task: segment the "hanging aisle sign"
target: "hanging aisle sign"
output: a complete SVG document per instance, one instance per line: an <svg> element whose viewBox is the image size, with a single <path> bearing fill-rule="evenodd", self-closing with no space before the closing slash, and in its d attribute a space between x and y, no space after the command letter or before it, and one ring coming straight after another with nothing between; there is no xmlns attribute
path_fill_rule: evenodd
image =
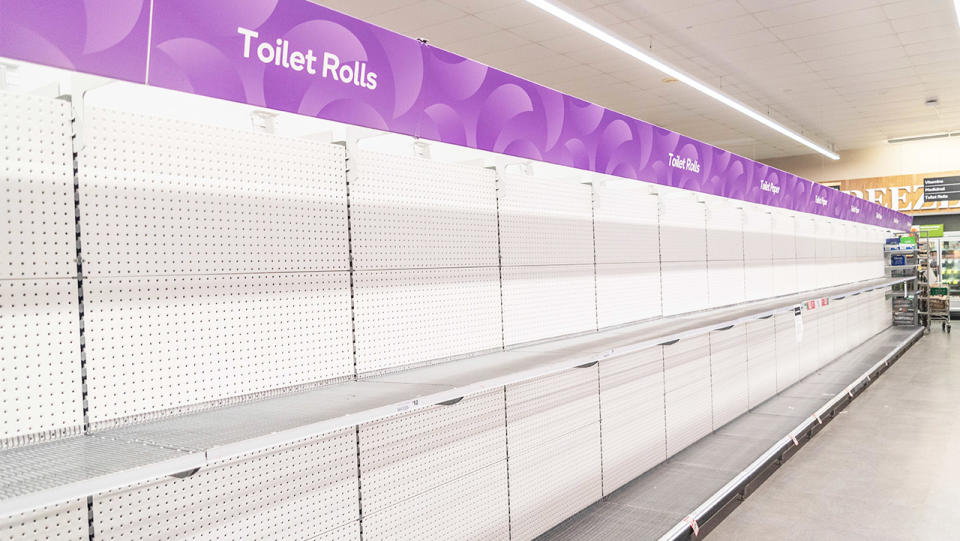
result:
<svg viewBox="0 0 960 541"><path fill-rule="evenodd" d="M42 2L0 0L0 56L9 57L207 96L597 172L833 218L903 230L910 228L911 217L650 124L581 100L304 0L46 0Z"/></svg>
<svg viewBox="0 0 960 541"><path fill-rule="evenodd" d="M948 176L944 177L924 178L924 199L927 201L953 201L960 200L960 176Z"/></svg>

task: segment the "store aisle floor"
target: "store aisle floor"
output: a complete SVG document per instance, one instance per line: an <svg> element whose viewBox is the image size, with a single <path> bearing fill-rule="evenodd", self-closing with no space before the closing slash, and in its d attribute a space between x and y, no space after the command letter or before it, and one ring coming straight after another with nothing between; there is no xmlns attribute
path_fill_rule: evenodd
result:
<svg viewBox="0 0 960 541"><path fill-rule="evenodd" d="M769 479L710 534L711 541L734 540L838 540L843 539L900 540L960 539L960 531L954 521L960 501L960 336L943 335L938 328L915 345L870 388Z"/></svg>

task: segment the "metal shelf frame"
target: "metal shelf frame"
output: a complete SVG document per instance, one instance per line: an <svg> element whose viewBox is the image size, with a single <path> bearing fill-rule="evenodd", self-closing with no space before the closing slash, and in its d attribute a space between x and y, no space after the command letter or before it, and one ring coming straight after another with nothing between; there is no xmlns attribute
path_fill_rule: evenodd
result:
<svg viewBox="0 0 960 541"><path fill-rule="evenodd" d="M214 463L424 407L455 403L466 396L574 368L594 365L598 362L789 311L811 299L839 299L911 281L914 277L886 277L698 312L655 319L571 337L562 338L460 359L243 403L28 446L0 450L0 517L169 476L186 477Z"/></svg>

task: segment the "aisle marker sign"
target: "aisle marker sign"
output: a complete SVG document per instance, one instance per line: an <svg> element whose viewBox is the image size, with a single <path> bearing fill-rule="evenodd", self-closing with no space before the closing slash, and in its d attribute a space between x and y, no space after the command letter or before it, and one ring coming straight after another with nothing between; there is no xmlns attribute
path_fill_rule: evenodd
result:
<svg viewBox="0 0 960 541"><path fill-rule="evenodd" d="M960 176L951 176L947 177L942 177L924 178L924 185L923 200L928 202L931 201L953 201L960 200Z"/></svg>

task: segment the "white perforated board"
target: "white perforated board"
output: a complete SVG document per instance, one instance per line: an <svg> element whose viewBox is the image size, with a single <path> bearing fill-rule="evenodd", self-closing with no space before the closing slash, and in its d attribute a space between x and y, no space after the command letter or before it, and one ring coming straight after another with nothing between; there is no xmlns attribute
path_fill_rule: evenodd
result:
<svg viewBox="0 0 960 541"><path fill-rule="evenodd" d="M440 405L362 425L359 429L359 459L364 515L376 513L399 503L425 494L455 480L506 460L505 397L501 388L478 395L470 396L453 405ZM502 485L506 485L506 471L504 467Z"/></svg>
<svg viewBox="0 0 960 541"><path fill-rule="evenodd" d="M588 185L569 181L549 180L535 177L505 176L499 182L500 235L502 262L504 266L594 264L592 188Z"/></svg>
<svg viewBox="0 0 960 541"><path fill-rule="evenodd" d="M656 195L651 194L649 185L637 181L618 179L606 179L603 181L594 183L594 221L597 263L634 263L659 261L658 220L658 199Z"/></svg>
<svg viewBox="0 0 960 541"><path fill-rule="evenodd" d="M744 255L744 234L743 229L744 211L727 201L717 198L710 198L707 203L706 218L707 256L710 261L735 261L742 260Z"/></svg>
<svg viewBox="0 0 960 541"><path fill-rule="evenodd" d="M706 212L706 205L699 202L689 193L660 195L660 246L661 260L665 262L694 261L705 261L707 257Z"/></svg>
<svg viewBox="0 0 960 541"><path fill-rule="evenodd" d="M688 262L662 262L661 268L663 316L680 314L704 309L709 307L708 270L706 261L692 261Z"/></svg>
<svg viewBox="0 0 960 541"><path fill-rule="evenodd" d="M777 393L776 327L774 317L766 319L747 322L746 327L747 354L749 387L749 407L753 408Z"/></svg>
<svg viewBox="0 0 960 541"><path fill-rule="evenodd" d="M660 267L658 263L625 263L623 264L598 264L596 270L597 304L599 328L602 328L655 317L661 314L660 278Z"/></svg>
<svg viewBox="0 0 960 541"><path fill-rule="evenodd" d="M719 307L742 303L745 299L745 283L744 264L743 260L725 261L710 260L708 264L708 290L710 307Z"/></svg>
<svg viewBox="0 0 960 541"><path fill-rule="evenodd" d="M572 369L531 380L506 386L507 438L511 457L531 449L546 445L584 426L599 422L598 372L596 366Z"/></svg>
<svg viewBox="0 0 960 541"><path fill-rule="evenodd" d="M521 453L511 453L509 463L509 491L511 539L532 539L546 531L602 497L600 425L595 422L566 435L550 444L536 447Z"/></svg>
<svg viewBox="0 0 960 541"><path fill-rule="evenodd" d="M664 346L664 366L666 422L667 456L672 456L712 431L712 407L709 340L706 335L696 337L682 339L674 345Z"/></svg>
<svg viewBox="0 0 960 541"><path fill-rule="evenodd" d="M177 539L209 540L240 539L311 539L321 533L331 539L349 539L349 533L356 529L348 526L359 519L359 502L355 429L347 429L214 465L184 479L166 479L94 496L93 525L97 538L135 541Z"/></svg>
<svg viewBox="0 0 960 541"><path fill-rule="evenodd" d="M533 266L523 267L506 267L502 268L503 290L503 321L505 346L587 331L596 330L596 288L594 274L594 265Z"/></svg>
<svg viewBox="0 0 960 541"><path fill-rule="evenodd" d="M90 279L85 280L85 308L89 409L90 422L95 425L125 418L161 412L171 412L195 405L351 375L353 371L349 278L345 272L323 273L258 274Z"/></svg>
<svg viewBox="0 0 960 541"><path fill-rule="evenodd" d="M745 261L744 265L745 285L745 296L746 300L756 300L765 299L774 296L774 268L772 259L762 260L758 260L754 259Z"/></svg>
<svg viewBox="0 0 960 541"><path fill-rule="evenodd" d="M770 260L773 256L773 220L771 212L758 205L752 205L745 208L744 219L744 257L746 261L757 260Z"/></svg>
<svg viewBox="0 0 960 541"><path fill-rule="evenodd" d="M80 433L83 425L83 418L77 281L70 279L38 279L34 280L0 280L0 448L35 442L39 439Z"/></svg>
<svg viewBox="0 0 960 541"><path fill-rule="evenodd" d="M362 373L407 366L443 358L493 349L502 347L499 271L495 267L382 271L354 271L354 288L357 371Z"/></svg>
<svg viewBox="0 0 960 541"><path fill-rule="evenodd" d="M749 379L746 336L746 325L738 325L729 330L709 332L711 390L713 405L713 430L717 429L746 412L749 406Z"/></svg>
<svg viewBox="0 0 960 541"><path fill-rule="evenodd" d="M88 107L85 133L87 145L79 155L79 178L82 243L85 275L92 277L171 274L346 270L349 266L347 224L345 152L342 146L259 133L238 131L175 120Z"/></svg>
<svg viewBox="0 0 960 541"><path fill-rule="evenodd" d="M777 393L789 387L799 379L799 340L796 323L796 316L791 312L779 313L774 316L775 322L775 344Z"/></svg>
<svg viewBox="0 0 960 541"><path fill-rule="evenodd" d="M363 540L389 540L420 541L426 539L476 539L507 540L510 533L507 476L507 461L503 460L479 470L457 478L379 511L368 513L364 506L363 531Z"/></svg>
<svg viewBox="0 0 960 541"><path fill-rule="evenodd" d="M350 211L351 243L355 269L409 269L413 268L498 266L497 186L495 172L475 166L436 162L420 158L361 151L350 155Z"/></svg>
<svg viewBox="0 0 960 541"><path fill-rule="evenodd" d="M771 229L773 238L773 247L772 254L774 260L781 260L785 259L792 260L797 258L797 244L798 240L797 221L795 216L785 214L781 211L775 211L772 215Z"/></svg>
<svg viewBox="0 0 960 541"><path fill-rule="evenodd" d="M70 502L42 508L11 516L0 517L0 539L7 541L89 541L88 513L86 500L76 500Z"/></svg>
<svg viewBox="0 0 960 541"><path fill-rule="evenodd" d="M605 496L666 459L663 364L662 347L655 347L640 352L599 362L600 384L600 402L603 455L603 486Z"/></svg>
<svg viewBox="0 0 960 541"><path fill-rule="evenodd" d="M69 102L49 98L0 92L0 214L3 218L0 227L0 278L76 277L76 228L75 223L71 111Z"/></svg>

